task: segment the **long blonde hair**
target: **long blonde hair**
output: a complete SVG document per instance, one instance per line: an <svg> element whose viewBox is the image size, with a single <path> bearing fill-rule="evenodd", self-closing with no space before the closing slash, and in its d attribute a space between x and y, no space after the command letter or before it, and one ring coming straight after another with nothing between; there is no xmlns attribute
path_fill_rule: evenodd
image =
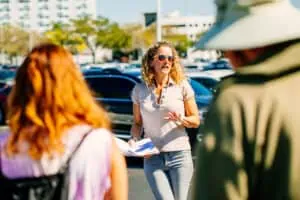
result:
<svg viewBox="0 0 300 200"><path fill-rule="evenodd" d="M169 47L171 50L174 57L174 59L170 73L170 77L174 80L176 84L178 84L183 80L185 79L182 66L181 66L179 57L176 50L171 43L164 41L157 43L148 49L148 50L145 54L142 60L142 77L145 83L149 86L153 84L155 76L154 71L151 65L152 62L158 51L160 47Z"/></svg>
<svg viewBox="0 0 300 200"><path fill-rule="evenodd" d="M110 124L108 116L104 110L94 99L80 71L74 62L71 54L62 47L52 44L44 44L33 49L26 58L18 70L15 80L15 84L8 98L8 121L11 132L6 147L6 152L10 155L18 153L20 144L26 142L29 146L28 152L31 157L35 159L40 159L43 153L47 153L51 155L54 152L62 153L64 149L61 138L64 131L73 126L79 124L87 124L93 127L102 127L110 129Z"/></svg>

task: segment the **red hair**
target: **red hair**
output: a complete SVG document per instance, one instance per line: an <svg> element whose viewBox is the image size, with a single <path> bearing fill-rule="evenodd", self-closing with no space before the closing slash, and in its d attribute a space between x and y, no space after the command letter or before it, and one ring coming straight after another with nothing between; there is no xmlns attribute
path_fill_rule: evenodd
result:
<svg viewBox="0 0 300 200"><path fill-rule="evenodd" d="M18 70L15 81L15 84L8 98L8 120L11 133L5 149L9 156L18 153L20 145L25 142L29 145L28 154L35 159L40 159L43 153L51 154L55 152L63 153L64 149L61 138L65 130L75 125L82 124L87 124L96 128L102 127L110 129L110 124L107 113L104 110L94 99L82 75L69 52L62 47L52 44L44 44L33 49L26 58Z"/></svg>

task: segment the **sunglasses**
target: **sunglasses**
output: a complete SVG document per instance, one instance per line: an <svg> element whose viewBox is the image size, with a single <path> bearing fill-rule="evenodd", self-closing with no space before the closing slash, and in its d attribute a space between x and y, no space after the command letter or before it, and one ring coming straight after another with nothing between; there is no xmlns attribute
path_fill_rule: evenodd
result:
<svg viewBox="0 0 300 200"><path fill-rule="evenodd" d="M162 62L166 60L166 58L169 62L173 62L174 60L174 56L168 56L160 54L160 55L157 56L159 61L163 61Z"/></svg>

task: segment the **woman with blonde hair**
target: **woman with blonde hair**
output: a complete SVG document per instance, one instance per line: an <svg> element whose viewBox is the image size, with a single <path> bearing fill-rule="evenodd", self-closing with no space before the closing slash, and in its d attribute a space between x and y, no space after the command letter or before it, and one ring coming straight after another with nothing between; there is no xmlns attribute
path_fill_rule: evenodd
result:
<svg viewBox="0 0 300 200"><path fill-rule="evenodd" d="M146 136L151 138L154 144L160 151L159 155L146 156L144 159L144 171L149 184L156 199L173 200L186 200L191 179L193 172L193 164L191 154L191 149L185 127L192 128L198 127L200 123L197 106L195 101L194 92L189 83L185 78L175 49L169 42L159 42L149 49L143 57L142 66L142 75L144 82L136 85L132 92L134 123L131 130L132 138L128 143L132 144L141 137L142 128Z"/></svg>
<svg viewBox="0 0 300 200"><path fill-rule="evenodd" d="M11 179L29 177L37 177L55 174L66 162L72 156L69 166L69 172L68 199L97 200L109 198L118 200L127 198L127 174L125 162L116 145L110 130L110 123L107 115L103 108L96 103L81 73L75 64L71 54L62 47L51 44L44 44L33 49L25 59L17 72L14 85L8 100L8 123L10 130L8 134L1 138L1 174ZM78 145L79 147L75 154L71 155Z"/></svg>

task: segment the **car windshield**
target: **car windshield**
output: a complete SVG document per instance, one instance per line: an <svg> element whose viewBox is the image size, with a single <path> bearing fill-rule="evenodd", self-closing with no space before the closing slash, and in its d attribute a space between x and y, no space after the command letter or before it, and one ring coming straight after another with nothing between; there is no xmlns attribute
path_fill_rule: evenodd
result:
<svg viewBox="0 0 300 200"><path fill-rule="evenodd" d="M212 94L212 92L201 84L194 80L190 79L189 80L189 81L195 93L196 98L198 96L211 96Z"/></svg>

